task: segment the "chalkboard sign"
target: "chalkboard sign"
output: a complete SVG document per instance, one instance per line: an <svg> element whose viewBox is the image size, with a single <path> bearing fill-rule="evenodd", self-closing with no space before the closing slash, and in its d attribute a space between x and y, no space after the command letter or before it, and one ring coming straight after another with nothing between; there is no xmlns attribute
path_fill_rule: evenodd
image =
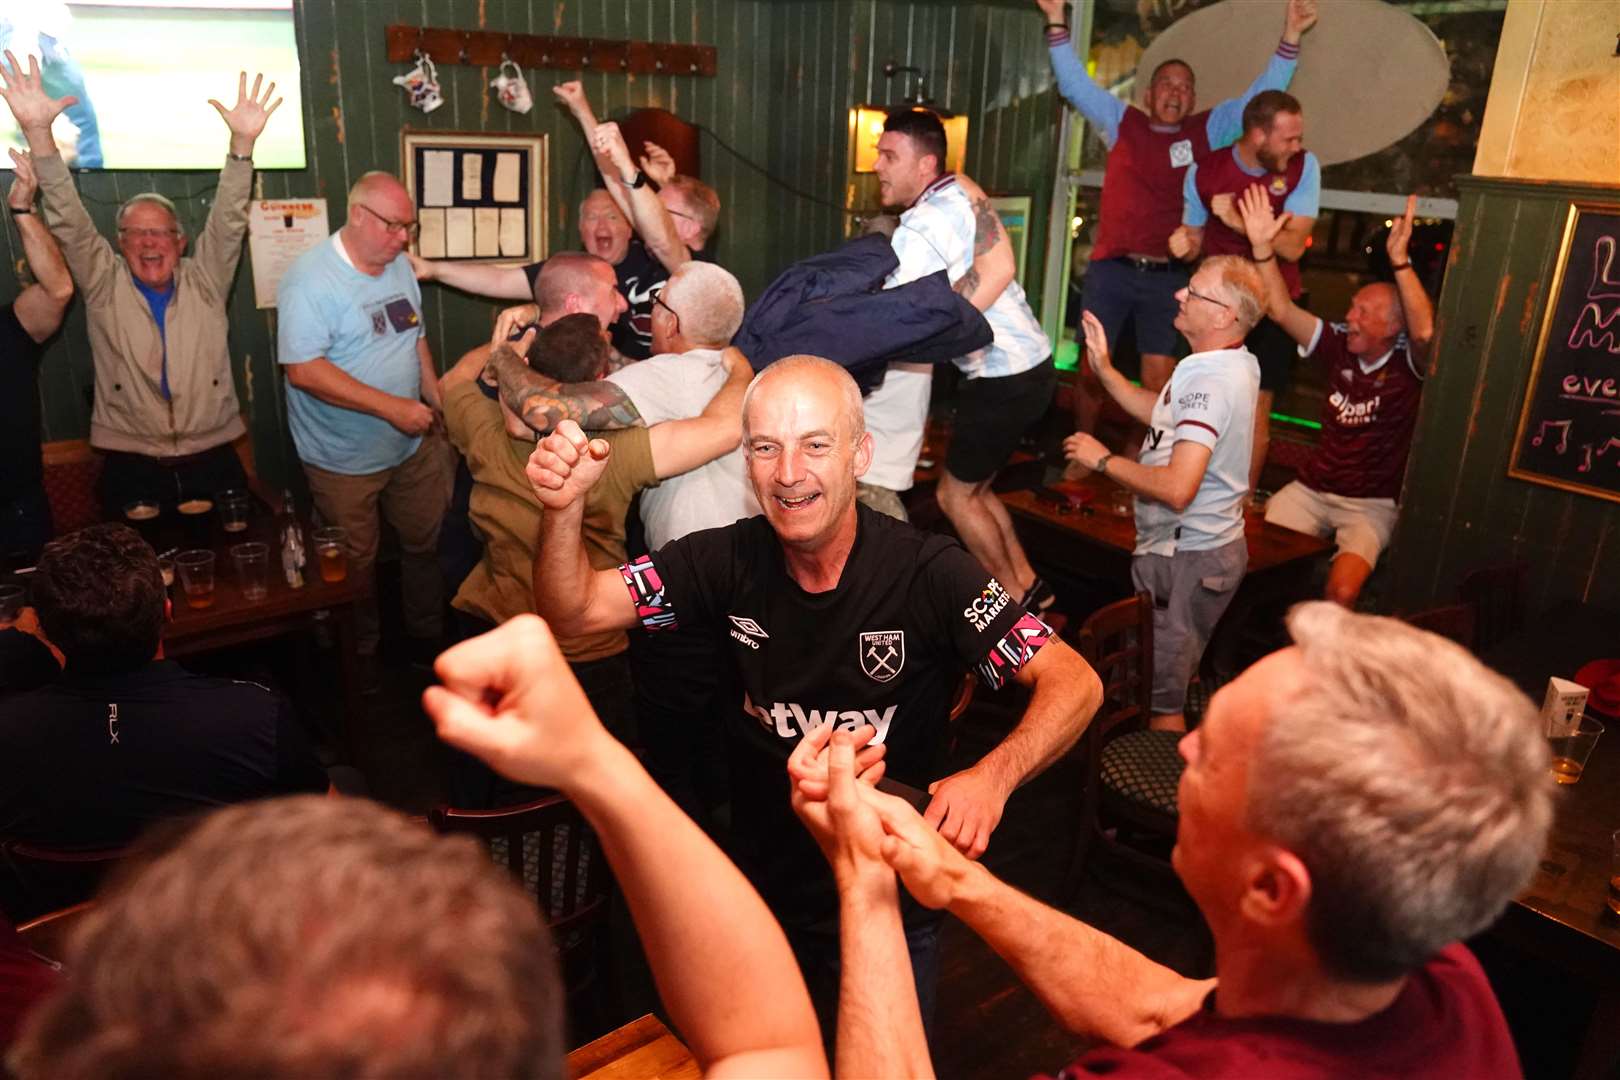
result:
<svg viewBox="0 0 1620 1080"><path fill-rule="evenodd" d="M1620 502L1620 205L1573 204L1566 223L1514 445L1510 476Z"/></svg>

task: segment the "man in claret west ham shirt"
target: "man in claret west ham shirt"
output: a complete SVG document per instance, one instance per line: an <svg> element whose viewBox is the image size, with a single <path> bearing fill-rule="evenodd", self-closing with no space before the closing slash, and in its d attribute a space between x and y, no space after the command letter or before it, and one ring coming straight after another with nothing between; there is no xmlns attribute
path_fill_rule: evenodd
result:
<svg viewBox="0 0 1620 1080"><path fill-rule="evenodd" d="M737 707L725 718L732 777L732 819L737 859L788 931L824 1023L830 1026L838 997L838 898L827 865L792 813L782 767L803 736L827 726L857 732L883 753L888 776L918 790L930 824L971 858L983 852L1011 791L1057 759L1078 738L1101 700L1101 685L1089 666L951 539L918 530L856 502L856 482L873 455L856 383L840 366L816 357L789 357L758 374L744 401L744 444L749 478L764 515L683 536L617 571L592 572L579 539L584 496L605 468L608 447L565 421L536 447L528 473L545 508L535 574L537 611L563 634L617 627L711 635L725 645L742 684ZM991 689L1016 680L1031 692L1022 720L1004 740L970 768L945 775L950 698L970 666ZM914 976L927 1012L936 974L938 916L912 906L905 920Z"/></svg>
<svg viewBox="0 0 1620 1080"><path fill-rule="evenodd" d="M1265 519L1298 531L1334 537L1337 547L1326 588L1326 598L1351 608L1391 536L1397 515L1397 503L1417 416L1425 363L1433 331L1433 308L1407 253L1417 198L1409 195L1404 215L1396 220L1385 242L1395 281L1370 284L1357 291L1343 323L1327 324L1293 304L1271 253L1274 238L1286 224L1288 215L1276 216L1265 193L1254 187L1238 200L1245 229L1266 284L1271 318L1298 344L1301 356L1318 358L1327 368L1329 386L1322 412L1322 437L1297 478L1270 499Z"/></svg>

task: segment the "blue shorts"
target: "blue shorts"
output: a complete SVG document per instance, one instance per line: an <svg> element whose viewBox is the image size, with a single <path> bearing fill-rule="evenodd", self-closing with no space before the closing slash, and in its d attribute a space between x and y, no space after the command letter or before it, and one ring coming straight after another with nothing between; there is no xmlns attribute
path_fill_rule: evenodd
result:
<svg viewBox="0 0 1620 1080"><path fill-rule="evenodd" d="M1089 264L1083 287L1083 307L1094 314L1103 326L1111 351L1117 350L1119 337L1128 319L1134 321L1137 346L1139 353L1176 356L1179 333L1172 324L1179 308L1175 293L1187 285L1191 274L1184 264L1173 262L1144 270L1127 258L1095 260Z"/></svg>

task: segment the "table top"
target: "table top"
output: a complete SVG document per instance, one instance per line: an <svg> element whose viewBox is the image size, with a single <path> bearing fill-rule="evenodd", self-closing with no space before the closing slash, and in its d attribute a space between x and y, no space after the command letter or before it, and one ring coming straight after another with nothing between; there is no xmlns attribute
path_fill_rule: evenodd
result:
<svg viewBox="0 0 1620 1080"><path fill-rule="evenodd" d="M575 1080L699 1080L702 1075L700 1067L687 1048L653 1015L647 1014L571 1052L567 1059L567 1074Z"/></svg>
<svg viewBox="0 0 1620 1080"><path fill-rule="evenodd" d="M1134 514L1119 510L1124 504L1116 501L1117 484L1092 474L1084 478L1053 485L1050 490L1073 494L1085 503L1079 508L1054 504L1029 489L999 495L1004 504L1017 515L1052 526L1086 542L1129 556L1135 547ZM1250 509L1245 513L1245 532L1249 555L1248 573L1256 573L1299 560L1321 556L1331 550L1333 542L1266 522L1262 510Z"/></svg>

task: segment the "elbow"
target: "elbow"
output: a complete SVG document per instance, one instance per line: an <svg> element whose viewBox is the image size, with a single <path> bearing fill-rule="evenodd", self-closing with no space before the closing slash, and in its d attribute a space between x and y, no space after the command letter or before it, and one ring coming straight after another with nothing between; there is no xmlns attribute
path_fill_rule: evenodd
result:
<svg viewBox="0 0 1620 1080"><path fill-rule="evenodd" d="M47 296L56 304L65 309L72 300L75 294L75 287L71 279L67 274L63 273L58 281L44 286Z"/></svg>

